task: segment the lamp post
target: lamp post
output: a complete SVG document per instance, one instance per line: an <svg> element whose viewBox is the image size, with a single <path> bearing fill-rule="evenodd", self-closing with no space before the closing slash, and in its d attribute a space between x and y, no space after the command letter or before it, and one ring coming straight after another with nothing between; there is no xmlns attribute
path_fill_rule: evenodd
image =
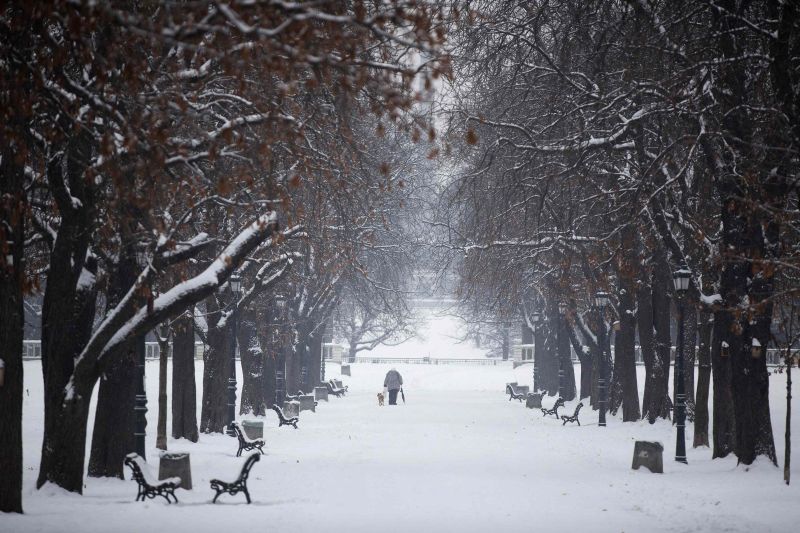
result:
<svg viewBox="0 0 800 533"><path fill-rule="evenodd" d="M674 288L677 296L678 330L678 351L675 363L676 380L675 401L675 417L677 430L675 460L687 464L685 444L685 425L686 403L684 368L684 299L688 290L691 272L685 268L681 268L673 273Z"/></svg>
<svg viewBox="0 0 800 533"><path fill-rule="evenodd" d="M558 307L559 315L559 319L557 327L557 343L556 348L559 361L559 369L558 373L559 381L559 387L558 389L560 398L565 399L565 363L563 354L561 349L562 339L561 337L564 326L565 318L568 308L566 302L559 302Z"/></svg>
<svg viewBox="0 0 800 533"><path fill-rule="evenodd" d="M136 422L134 436L136 453L141 457L146 460L145 444L146 428L147 399L145 381L145 366L146 346L144 336L136 339L135 346L137 358L138 381L135 399L134 410ZM135 252L135 258L138 268L144 268L148 263L147 251L143 248L137 248Z"/></svg>
<svg viewBox="0 0 800 533"><path fill-rule="evenodd" d="M230 369L228 383L228 426L227 433L231 436L235 436L233 425L235 418L236 388L237 387L236 376L236 357L238 329L238 301L241 289L241 278L237 275L231 275L229 282L234 301L234 305L230 319L231 321L232 337L230 363Z"/></svg>
<svg viewBox="0 0 800 533"><path fill-rule="evenodd" d="M535 346L534 351L533 374L533 391L538 393L540 388L539 385L539 359L535 353L539 351L537 341L539 323L541 319L541 314L538 312L534 312L531 317L533 325L534 343Z"/></svg>
<svg viewBox="0 0 800 533"><path fill-rule="evenodd" d="M599 419L598 426L606 427L607 388L607 369L605 349L606 345L605 325L604 320L605 310L610 300L609 294L602 291L595 293L594 304L598 308L600 315L599 333L598 341L600 345L600 369L598 381L599 405Z"/></svg>

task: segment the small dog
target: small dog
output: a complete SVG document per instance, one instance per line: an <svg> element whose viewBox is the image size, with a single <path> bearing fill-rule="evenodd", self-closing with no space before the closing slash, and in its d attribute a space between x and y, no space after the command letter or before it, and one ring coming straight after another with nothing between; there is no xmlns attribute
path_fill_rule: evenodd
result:
<svg viewBox="0 0 800 533"><path fill-rule="evenodd" d="M383 393L379 393L377 394L378 402L379 406L384 406L384 403L385 397Z"/></svg>

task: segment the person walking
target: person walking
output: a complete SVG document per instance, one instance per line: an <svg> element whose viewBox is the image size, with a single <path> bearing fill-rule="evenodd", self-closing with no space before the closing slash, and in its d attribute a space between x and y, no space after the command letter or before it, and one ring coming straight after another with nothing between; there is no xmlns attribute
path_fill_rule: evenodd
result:
<svg viewBox="0 0 800 533"><path fill-rule="evenodd" d="M388 389L389 397L389 405L397 405L397 396L403 385L403 380L401 374L393 367L386 375L384 382L384 390Z"/></svg>

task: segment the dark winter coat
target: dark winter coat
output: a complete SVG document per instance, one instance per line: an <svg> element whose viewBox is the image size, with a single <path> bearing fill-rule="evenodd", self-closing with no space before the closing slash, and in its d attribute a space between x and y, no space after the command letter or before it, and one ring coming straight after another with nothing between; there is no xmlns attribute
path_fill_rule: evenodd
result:
<svg viewBox="0 0 800 533"><path fill-rule="evenodd" d="M403 383L402 377L398 371L392 368L386 375L384 382L384 387L390 390L398 390L402 387Z"/></svg>

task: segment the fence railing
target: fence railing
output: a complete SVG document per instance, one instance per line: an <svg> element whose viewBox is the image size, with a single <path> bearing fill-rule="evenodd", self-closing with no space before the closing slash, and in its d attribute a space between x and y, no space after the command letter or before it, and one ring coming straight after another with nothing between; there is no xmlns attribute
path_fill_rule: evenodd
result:
<svg viewBox="0 0 800 533"><path fill-rule="evenodd" d="M433 358L429 357L415 358L384 358L364 356L358 356L352 361L356 363L387 364L416 364L494 366L504 362L499 359ZM23 359L41 359L41 340L24 340L23 345ZM782 364L784 351L780 349L771 348L766 350L766 360L767 366L777 366ZM157 359L160 354L160 349L157 342L146 342L146 359ZM198 340L195 344L195 359L203 359L205 345ZM644 364L640 348L636 346L635 351L635 358L637 366ZM573 349L572 354L573 363L580 362ZM798 357L800 350L792 350L793 357ZM674 363L675 348L673 347L671 353L671 359ZM521 363L533 363L527 360ZM343 359L347 359L346 355Z"/></svg>
<svg viewBox="0 0 800 533"><path fill-rule="evenodd" d="M440 365L463 365L486 366L496 366L505 362L503 360L486 358L482 359L452 358L433 358L429 357L415 358L387 358L363 356L357 356L350 362L359 363L382 364L417 364Z"/></svg>
<svg viewBox="0 0 800 533"><path fill-rule="evenodd" d="M23 359L41 359L41 340L23 340ZM160 355L160 348L158 343L149 341L144 344L146 349L145 354L146 359L157 359ZM195 344L195 359L202 359L205 348L205 345L201 342L197 341Z"/></svg>

